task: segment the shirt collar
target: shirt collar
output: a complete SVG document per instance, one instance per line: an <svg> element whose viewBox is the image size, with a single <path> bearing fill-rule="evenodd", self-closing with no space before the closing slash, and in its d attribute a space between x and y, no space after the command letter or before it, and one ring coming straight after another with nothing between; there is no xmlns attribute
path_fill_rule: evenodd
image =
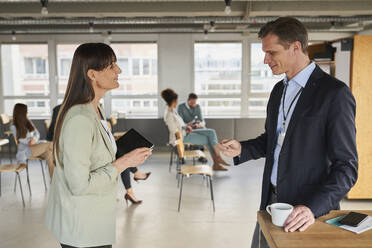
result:
<svg viewBox="0 0 372 248"><path fill-rule="evenodd" d="M283 80L284 84L287 84L293 81L294 82L303 88L305 88L306 84L315 68L316 67L314 62L311 62L311 63L298 73L295 77L288 81L288 79L286 75L285 75Z"/></svg>
<svg viewBox="0 0 372 248"><path fill-rule="evenodd" d="M188 104L188 102L185 102L186 107L190 110L191 110L191 109Z"/></svg>

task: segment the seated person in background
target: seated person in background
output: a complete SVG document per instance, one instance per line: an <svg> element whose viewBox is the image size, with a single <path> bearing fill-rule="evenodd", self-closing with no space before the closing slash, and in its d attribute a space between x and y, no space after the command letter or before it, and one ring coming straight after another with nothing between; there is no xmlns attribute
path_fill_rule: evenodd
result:
<svg viewBox="0 0 372 248"><path fill-rule="evenodd" d="M18 163L26 163L27 159L33 157L37 157L45 159L47 163L49 171L50 178L52 178L55 165L54 162L52 150L53 150L53 146L51 142L43 142L39 143L40 134L31 121L27 117L27 105L21 103L17 103L14 107L13 114L13 122L10 128L12 132L18 143L16 158Z"/></svg>
<svg viewBox="0 0 372 248"><path fill-rule="evenodd" d="M53 108L53 112L50 126L48 130L46 138L47 140L52 142L53 141L54 133L55 126L59 111L62 104L59 104Z"/></svg>
<svg viewBox="0 0 372 248"><path fill-rule="evenodd" d="M200 106L197 102L198 96L194 93L190 93L188 97L187 102L182 103L178 105L177 111L180 116L187 125L192 127L194 129L202 128L206 127L205 122L203 118Z"/></svg>
<svg viewBox="0 0 372 248"><path fill-rule="evenodd" d="M188 143L187 142L199 145L207 145L210 152L214 161L213 168L215 170L225 171L228 170L221 165L230 165L223 160L219 154L218 147L218 141L215 130L206 128L200 129L192 129L192 126L186 125L175 109L178 103L178 95L171 89L166 89L161 92L162 97L168 106L165 111L164 120L169 130L170 135L169 140L170 144L174 145L176 140L175 133L179 129L184 137L184 142Z"/></svg>

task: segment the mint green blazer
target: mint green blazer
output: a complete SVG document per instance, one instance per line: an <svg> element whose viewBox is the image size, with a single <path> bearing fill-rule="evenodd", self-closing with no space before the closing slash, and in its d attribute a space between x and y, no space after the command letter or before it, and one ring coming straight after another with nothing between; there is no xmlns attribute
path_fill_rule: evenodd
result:
<svg viewBox="0 0 372 248"><path fill-rule="evenodd" d="M116 200L118 176L118 170L111 164L115 159L115 154L109 138L98 117L92 104L83 104L72 107L65 116L60 137L60 163L57 159L49 194L48 204L46 212L46 225L60 243L72 246L83 247L109 245L115 243L116 219Z"/></svg>

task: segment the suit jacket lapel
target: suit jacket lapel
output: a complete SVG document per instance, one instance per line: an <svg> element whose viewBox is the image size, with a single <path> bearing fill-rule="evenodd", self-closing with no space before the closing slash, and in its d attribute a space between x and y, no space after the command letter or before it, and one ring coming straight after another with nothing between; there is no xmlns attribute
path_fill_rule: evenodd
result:
<svg viewBox="0 0 372 248"><path fill-rule="evenodd" d="M95 118L96 124L99 128L100 133L108 150L109 150L111 155L114 161L116 157L110 140L107 134L105 129L104 128L95 111L94 108L93 104L91 104L91 111L93 111ZM105 117L105 115L101 107L99 105L98 107L99 109L104 117Z"/></svg>
<svg viewBox="0 0 372 248"><path fill-rule="evenodd" d="M283 91L284 89L283 80L279 82L279 85L277 91L272 96L271 102L271 106L273 106L268 114L273 119L267 123L268 127L268 136L270 137L274 137L276 136L276 132L277 126L278 116L281 98L282 98ZM274 138L273 141L271 145L272 151L275 149L276 143L275 145L276 140Z"/></svg>
<svg viewBox="0 0 372 248"><path fill-rule="evenodd" d="M295 107L289 124L283 144L283 149L289 141L294 129L302 115L303 115L308 106L312 103L313 99L313 97L312 97L316 90L318 86L319 81L318 80L322 75L322 71L317 65L316 67L308 80L304 89L301 94Z"/></svg>

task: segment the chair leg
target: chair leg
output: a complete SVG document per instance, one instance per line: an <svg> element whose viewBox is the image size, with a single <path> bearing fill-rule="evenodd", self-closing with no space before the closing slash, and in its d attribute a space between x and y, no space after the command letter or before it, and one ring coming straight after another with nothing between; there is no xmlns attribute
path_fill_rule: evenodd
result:
<svg viewBox="0 0 372 248"><path fill-rule="evenodd" d="M25 206L24 197L22 187L20 176L18 172L16 172L18 179L21 193L23 205L24 208Z"/></svg>
<svg viewBox="0 0 372 248"><path fill-rule="evenodd" d="M196 164L195 159L195 157L193 157L193 165L195 165Z"/></svg>
<svg viewBox="0 0 372 248"><path fill-rule="evenodd" d="M29 177L29 173L28 166L26 168L27 181L29 190L30 196L32 195L31 190Z"/></svg>
<svg viewBox="0 0 372 248"><path fill-rule="evenodd" d="M178 180L179 179L180 165L180 159L177 155L176 171L176 179Z"/></svg>
<svg viewBox="0 0 372 248"><path fill-rule="evenodd" d="M17 177L17 174L15 177L14 189L14 193L16 193Z"/></svg>
<svg viewBox="0 0 372 248"><path fill-rule="evenodd" d="M9 136L8 150L10 165L12 162L11 149L11 145L10 138Z"/></svg>
<svg viewBox="0 0 372 248"><path fill-rule="evenodd" d="M213 210L215 213L215 206L214 197L213 190L212 179L210 175L209 177L209 181L211 193L211 198L213 205Z"/></svg>
<svg viewBox="0 0 372 248"><path fill-rule="evenodd" d="M182 195L183 183L184 175L182 175L181 180L180 194L179 197L178 212L180 212L180 208Z"/></svg>
<svg viewBox="0 0 372 248"><path fill-rule="evenodd" d="M171 168L173 163L173 157L174 149L172 146L170 159L169 168L169 172L171 172Z"/></svg>
<svg viewBox="0 0 372 248"><path fill-rule="evenodd" d="M177 172L178 177L177 182L177 188L181 187L180 186L181 174L180 172Z"/></svg>
<svg viewBox="0 0 372 248"><path fill-rule="evenodd" d="M42 159L41 161L40 159L41 171L42 169L43 180L45 188L45 191L47 191L46 181L45 176L43 165Z"/></svg>

